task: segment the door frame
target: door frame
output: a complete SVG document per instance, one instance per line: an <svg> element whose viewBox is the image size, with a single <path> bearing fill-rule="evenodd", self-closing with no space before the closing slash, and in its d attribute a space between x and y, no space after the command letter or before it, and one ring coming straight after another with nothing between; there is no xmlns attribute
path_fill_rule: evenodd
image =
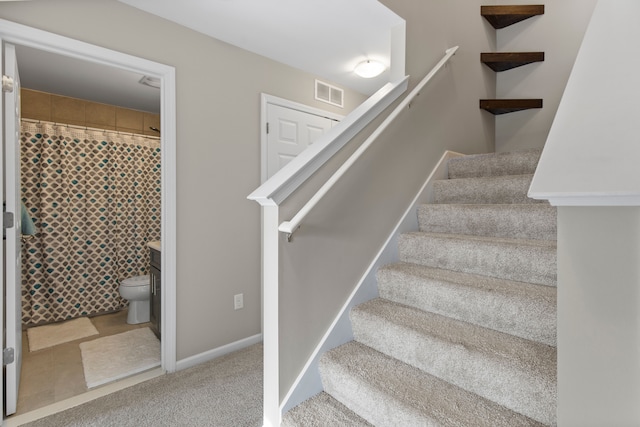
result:
<svg viewBox="0 0 640 427"><path fill-rule="evenodd" d="M7 186L6 182L20 181L20 144L3 144L5 159L2 164L5 168L3 186L5 193L3 197L6 203L6 211L14 213L13 227L6 228L6 243L2 257L5 270L3 275L4 289L4 317L0 316L1 319L12 319L4 331L3 343L5 348L13 348L14 358L13 362L6 365L3 376L4 384L4 413L10 415L16 413L20 382L20 377L23 353L22 348L22 287L21 274L22 248L21 229L20 200L21 190L19 185ZM4 62L3 73L13 78L12 89L3 94L2 118L4 119L3 136L3 141L10 140L14 141L20 137L21 99L21 87L17 61L15 44L6 43L1 47L2 57Z"/></svg>
<svg viewBox="0 0 640 427"><path fill-rule="evenodd" d="M274 105L299 111L305 113L330 119L340 121L344 119L343 115L338 114L275 96L263 93L261 93L260 133L261 151L261 184L267 180L267 158L268 136L267 132L268 110L268 104Z"/></svg>
<svg viewBox="0 0 640 427"><path fill-rule="evenodd" d="M176 155L176 97L175 68L170 66L130 55L13 22L0 19L0 38L2 42L31 47L40 50L159 78L161 82L161 106L160 123L162 131L161 136L161 219L162 279L163 286L162 315L161 366L167 372L174 372L176 368L177 349L176 336L177 315L176 310L176 272L177 268L176 251L177 242L176 197L177 190L176 181L177 174Z"/></svg>

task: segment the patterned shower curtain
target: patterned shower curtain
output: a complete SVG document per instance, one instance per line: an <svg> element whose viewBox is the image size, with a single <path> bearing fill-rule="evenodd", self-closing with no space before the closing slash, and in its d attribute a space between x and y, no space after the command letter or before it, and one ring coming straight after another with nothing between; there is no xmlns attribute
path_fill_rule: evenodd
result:
<svg viewBox="0 0 640 427"><path fill-rule="evenodd" d="M157 138L121 134L111 131L87 130L58 124L23 121L21 144L21 185L22 199L36 227L36 237L23 243L22 270L22 324L35 325L119 310L127 304L118 294L119 282L131 276L148 274L149 256L147 242L160 239L161 190L160 185L160 142Z"/></svg>

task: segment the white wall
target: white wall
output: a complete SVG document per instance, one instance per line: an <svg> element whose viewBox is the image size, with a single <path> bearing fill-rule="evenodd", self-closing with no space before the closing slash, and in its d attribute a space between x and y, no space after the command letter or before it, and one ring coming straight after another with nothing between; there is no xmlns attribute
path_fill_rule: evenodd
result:
<svg viewBox="0 0 640 427"><path fill-rule="evenodd" d="M345 93L346 109L338 109L313 100L314 76L223 43L115 1L87 1L57 0L53 2L2 2L0 9L1 18L173 66L177 76L177 241L177 360L183 359L260 333L260 214L258 205L245 199L260 183L260 150L259 127L260 93L263 92L345 115L365 98L351 91ZM233 311L233 294L243 293L245 309Z"/></svg>
<svg viewBox="0 0 640 427"><path fill-rule="evenodd" d="M496 116L496 151L513 151L531 148L543 148L588 23L597 0L551 0L538 3L545 5L545 14L531 18L503 29L497 30L497 51L504 52L533 51L545 51L545 62L531 64L497 74L497 98L543 98L543 108L529 110ZM507 4L532 4L531 0L512 0ZM494 0L493 4L506 4Z"/></svg>

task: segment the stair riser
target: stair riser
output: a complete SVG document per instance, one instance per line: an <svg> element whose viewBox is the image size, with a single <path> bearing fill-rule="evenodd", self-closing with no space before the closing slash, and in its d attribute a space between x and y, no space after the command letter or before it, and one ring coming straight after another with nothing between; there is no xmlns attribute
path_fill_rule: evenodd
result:
<svg viewBox="0 0 640 427"><path fill-rule="evenodd" d="M498 154L490 154L467 156L451 159L448 163L448 175L449 179L493 176L508 175L534 174L540 155L540 150Z"/></svg>
<svg viewBox="0 0 640 427"><path fill-rule="evenodd" d="M555 379L542 378L534 371L526 370L512 364L507 364L498 356L489 351L481 352L464 344L441 339L435 336L425 335L412 328L390 322L385 318L373 316L366 312L352 310L351 317L355 340L374 349L444 380L545 424L550 425L555 424L555 410L556 398Z"/></svg>
<svg viewBox="0 0 640 427"><path fill-rule="evenodd" d="M501 242L478 242L470 240L439 238L433 236L423 237L418 233L400 235L399 240L399 252L401 261L439 268L511 280L552 286L556 286L557 264L555 247L527 245L517 245Z"/></svg>
<svg viewBox="0 0 640 427"><path fill-rule="evenodd" d="M516 176L460 179L440 180L434 181L433 191L435 204L515 204L544 203L547 201L531 199L526 196L531 183L532 175L520 175Z"/></svg>
<svg viewBox="0 0 640 427"><path fill-rule="evenodd" d="M556 295L555 288L546 286L524 285L517 282L508 282L504 284L505 289L495 286L479 286L473 282L463 285L438 278L427 277L407 271L383 268L378 271L377 275L379 294L382 298L422 310L438 314L555 347L557 342L556 331ZM534 286L533 293L528 289Z"/></svg>
<svg viewBox="0 0 640 427"><path fill-rule="evenodd" d="M418 210L418 219L420 231L428 232L514 238L527 239L555 240L557 235L556 218L556 208L551 206L539 204L515 205L442 205L432 204L420 206Z"/></svg>

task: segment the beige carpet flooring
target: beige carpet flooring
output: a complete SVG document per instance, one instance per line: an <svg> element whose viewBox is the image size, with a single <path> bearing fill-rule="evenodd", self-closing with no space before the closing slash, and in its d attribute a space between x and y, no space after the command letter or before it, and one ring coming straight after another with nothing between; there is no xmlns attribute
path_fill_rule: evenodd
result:
<svg viewBox="0 0 640 427"><path fill-rule="evenodd" d="M260 427L262 423L262 387L263 381L262 344L256 344L247 348L185 370L162 376L67 410L24 425L30 427L84 427L88 426L105 427L149 427L154 426L227 427Z"/></svg>

